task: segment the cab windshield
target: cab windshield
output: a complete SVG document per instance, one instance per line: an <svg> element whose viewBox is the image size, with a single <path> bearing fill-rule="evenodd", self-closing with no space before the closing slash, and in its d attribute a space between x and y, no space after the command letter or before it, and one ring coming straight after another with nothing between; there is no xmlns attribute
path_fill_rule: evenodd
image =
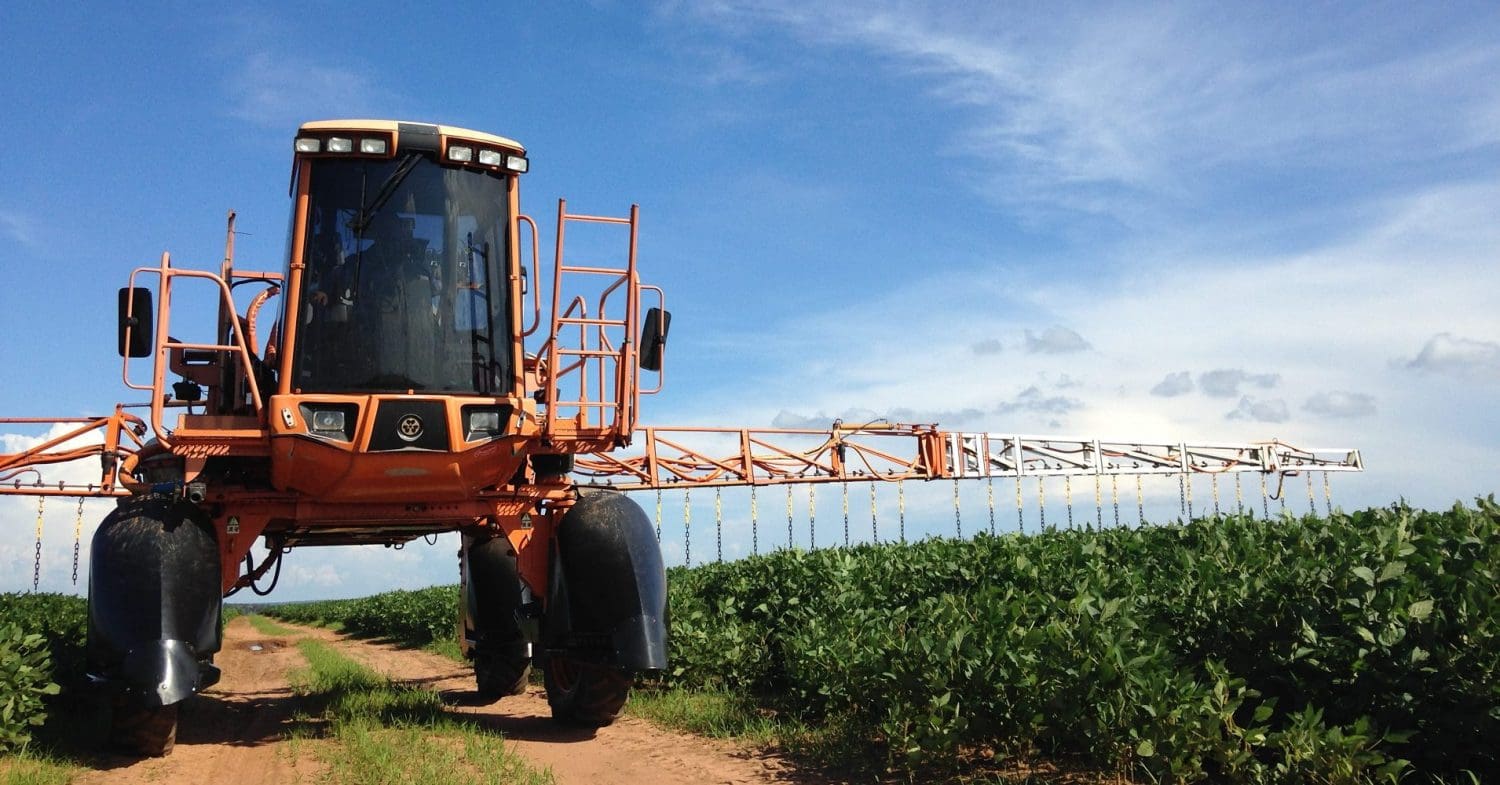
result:
<svg viewBox="0 0 1500 785"><path fill-rule="evenodd" d="M303 287L292 386L304 392L403 392L407 390L500 395L509 377L508 298L504 288L510 220L504 175L440 165L426 156L413 154L390 160L320 159L303 163L312 167L305 244Z"/></svg>

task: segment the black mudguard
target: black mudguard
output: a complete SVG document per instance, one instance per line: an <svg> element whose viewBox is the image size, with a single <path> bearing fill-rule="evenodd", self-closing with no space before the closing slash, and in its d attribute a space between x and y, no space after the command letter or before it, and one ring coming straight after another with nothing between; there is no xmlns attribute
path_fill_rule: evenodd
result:
<svg viewBox="0 0 1500 785"><path fill-rule="evenodd" d="M93 537L89 580L88 667L91 680L122 691L143 705L170 705L217 682L219 673L210 661L221 646L220 612L222 603L219 550L207 516L192 504L164 497L138 497L124 500L102 523Z"/></svg>
<svg viewBox="0 0 1500 785"><path fill-rule="evenodd" d="M463 616L465 641L478 653L492 653L504 656L530 656L529 636L525 634L522 625L524 599L514 552L506 538L476 539L466 536L463 542Z"/></svg>
<svg viewBox="0 0 1500 785"><path fill-rule="evenodd" d="M664 669L667 663L666 602L666 577L660 550L647 514L636 503L619 493L586 491L558 524L552 578L543 629L544 644L548 651L637 672Z"/></svg>

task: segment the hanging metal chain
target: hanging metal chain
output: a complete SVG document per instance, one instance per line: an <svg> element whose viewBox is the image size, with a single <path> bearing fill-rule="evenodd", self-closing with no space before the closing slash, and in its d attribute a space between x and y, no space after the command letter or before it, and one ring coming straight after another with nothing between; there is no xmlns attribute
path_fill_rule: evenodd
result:
<svg viewBox="0 0 1500 785"><path fill-rule="evenodd" d="M1322 481L1326 507L1326 512L1328 516L1332 516L1333 510L1331 496L1331 490L1329 482L1329 472L1325 471L1322 474Z"/></svg>
<svg viewBox="0 0 1500 785"><path fill-rule="evenodd" d="M991 536L996 534L995 506L993 482L993 476L987 477L987 485L986 489L989 525L989 529Z"/></svg>
<svg viewBox="0 0 1500 785"><path fill-rule="evenodd" d="M1023 495L1021 478L1018 474L1015 481L1017 518L1018 524L1018 532L1024 534Z"/></svg>
<svg viewBox="0 0 1500 785"><path fill-rule="evenodd" d="M1191 521L1195 517L1194 512L1192 489L1192 474L1184 474L1184 480L1185 498L1188 520Z"/></svg>
<svg viewBox="0 0 1500 785"><path fill-rule="evenodd" d="M953 496L956 536L959 540L963 538L961 517L959 487L959 480L954 477L953 484Z"/></svg>
<svg viewBox="0 0 1500 785"><path fill-rule="evenodd" d="M810 550L816 550L815 527L816 505L816 485L808 485L809 530L809 538Z"/></svg>
<svg viewBox="0 0 1500 785"><path fill-rule="evenodd" d="M843 531L844 539L844 547L848 548L850 543L849 538L849 504L848 483L841 483L842 495Z"/></svg>
<svg viewBox="0 0 1500 785"><path fill-rule="evenodd" d="M1306 478L1309 506L1309 514L1315 516L1316 514L1315 502L1314 485L1311 472L1304 472Z"/></svg>
<svg viewBox="0 0 1500 785"><path fill-rule="evenodd" d="M1120 519L1118 485L1118 475L1111 474L1113 519L1114 527L1119 528L1121 524Z"/></svg>
<svg viewBox="0 0 1500 785"><path fill-rule="evenodd" d="M898 479L897 483L898 495L898 523L899 541L904 544L906 542L905 527L904 480Z"/></svg>
<svg viewBox="0 0 1500 785"><path fill-rule="evenodd" d="M1267 480L1265 474L1261 474L1260 481L1263 505L1263 516L1266 521L1270 520L1268 500L1268 495Z"/></svg>
<svg viewBox="0 0 1500 785"><path fill-rule="evenodd" d="M721 488L716 486L714 503L715 509L716 533L716 560L719 564L723 562L722 547L722 507Z"/></svg>
<svg viewBox="0 0 1500 785"><path fill-rule="evenodd" d="M752 525L752 551L753 555L758 555L758 514L757 491L756 486L752 485L750 488L750 505Z"/></svg>
<svg viewBox="0 0 1500 785"><path fill-rule="evenodd" d="M662 495L662 491L659 487L656 491L655 522L656 537L659 545L661 541L662 527L662 512L663 508Z"/></svg>
<svg viewBox="0 0 1500 785"><path fill-rule="evenodd" d="M1211 482L1214 516L1217 521L1221 516L1218 483L1218 474L1216 473L1211 475Z"/></svg>
<svg viewBox="0 0 1500 785"><path fill-rule="evenodd" d="M794 544L793 523L793 504L792 485L787 485L786 503L787 523L787 545L788 549L792 548Z"/></svg>
<svg viewBox="0 0 1500 785"><path fill-rule="evenodd" d="M43 529L43 519L45 503L45 497L38 497L38 510L35 528L35 556L32 591L34 592L38 589L40 572Z"/></svg>
<svg viewBox="0 0 1500 785"><path fill-rule="evenodd" d="M1073 513L1073 496L1071 488L1071 475L1065 475L1065 495L1068 526L1068 530L1072 531L1075 527Z"/></svg>
<svg viewBox="0 0 1500 785"><path fill-rule="evenodd" d="M1102 480L1097 473L1094 478L1095 482L1096 525L1098 530L1102 530L1102 490L1101 486Z"/></svg>
<svg viewBox="0 0 1500 785"><path fill-rule="evenodd" d="M1045 532L1047 528L1045 510L1045 485L1044 478L1039 476L1038 481L1039 517L1039 530Z"/></svg>
<svg viewBox="0 0 1500 785"><path fill-rule="evenodd" d="M1142 475L1136 474L1136 485L1138 509L1138 526L1144 526L1144 513L1143 488Z"/></svg>
<svg viewBox="0 0 1500 785"><path fill-rule="evenodd" d="M1235 492L1237 515L1244 516L1244 508L1242 494L1242 486L1240 474L1236 473L1234 476L1235 482Z"/></svg>
<svg viewBox="0 0 1500 785"><path fill-rule="evenodd" d="M75 535L73 547L72 574L72 585L76 587L78 578L82 520L83 516L83 499L80 497L75 518Z"/></svg>
<svg viewBox="0 0 1500 785"><path fill-rule="evenodd" d="M872 543L879 543L877 517L877 511L876 482L872 480L869 487L870 495L871 525L872 529Z"/></svg>
<svg viewBox="0 0 1500 785"><path fill-rule="evenodd" d="M691 515L690 492L690 487L684 490L684 539L685 561L685 566L691 566L690 533Z"/></svg>
<svg viewBox="0 0 1500 785"><path fill-rule="evenodd" d="M1185 472L1179 472L1179 491L1180 515L1187 515L1186 489L1186 476Z"/></svg>

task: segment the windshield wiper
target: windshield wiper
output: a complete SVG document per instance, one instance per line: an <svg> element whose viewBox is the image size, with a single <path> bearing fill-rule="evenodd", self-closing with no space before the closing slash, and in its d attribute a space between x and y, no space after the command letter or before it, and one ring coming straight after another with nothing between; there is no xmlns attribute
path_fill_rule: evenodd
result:
<svg viewBox="0 0 1500 785"><path fill-rule="evenodd" d="M352 305L358 288L362 268L363 248L361 248L364 232L375 216L391 198L400 185L414 169L421 159L421 154L413 152L405 155L383 182L371 200L362 206L354 218L350 221L349 226L356 236L356 253L352 275L340 296L341 303L346 306Z"/></svg>
<svg viewBox="0 0 1500 785"><path fill-rule="evenodd" d="M415 167L421 158L421 154L413 152L403 157L394 171L387 177L368 204L362 206L356 216L351 221L349 226L358 235L362 235L375 215L389 200L399 186Z"/></svg>

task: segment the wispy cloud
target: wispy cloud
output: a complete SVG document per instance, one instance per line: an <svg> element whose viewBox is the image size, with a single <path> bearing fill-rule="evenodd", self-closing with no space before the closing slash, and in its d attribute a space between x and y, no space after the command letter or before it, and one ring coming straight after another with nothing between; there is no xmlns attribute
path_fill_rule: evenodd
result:
<svg viewBox="0 0 1500 785"><path fill-rule="evenodd" d="M38 227L35 219L28 215L17 211L9 210L0 210L0 234L30 248L39 247Z"/></svg>
<svg viewBox="0 0 1500 785"><path fill-rule="evenodd" d="M390 116L401 101L395 94L379 85L372 76L373 70L349 64L334 65L298 55L262 50L247 55L231 75L227 86L232 115L264 127L279 129L293 128L304 120L329 117Z"/></svg>
<svg viewBox="0 0 1500 785"><path fill-rule="evenodd" d="M882 57L884 66L919 79L967 119L952 148L989 168L981 187L1011 204L1033 209L1041 202L1120 216L1139 210L1141 197L1168 197L1175 205L1194 204L1199 193L1235 181L1233 171L1302 171L1305 176L1336 170L1367 170L1371 161L1399 165L1478 148L1497 141L1495 82L1500 78L1500 45L1478 25L1457 25L1433 15L1420 38L1399 31L1417 29L1404 13L1391 16L1333 9L1298 16L1298 27L1281 23L1282 16L1224 5L1119 6L1028 14L1007 7L918 3L718 2L689 6L694 13L744 35L777 28L824 47L856 47Z"/></svg>
<svg viewBox="0 0 1500 785"><path fill-rule="evenodd" d="M1254 399L1244 395L1235 409L1226 414L1226 418L1233 420L1244 420L1267 423L1284 423L1290 418L1288 407L1285 401L1281 399Z"/></svg>

